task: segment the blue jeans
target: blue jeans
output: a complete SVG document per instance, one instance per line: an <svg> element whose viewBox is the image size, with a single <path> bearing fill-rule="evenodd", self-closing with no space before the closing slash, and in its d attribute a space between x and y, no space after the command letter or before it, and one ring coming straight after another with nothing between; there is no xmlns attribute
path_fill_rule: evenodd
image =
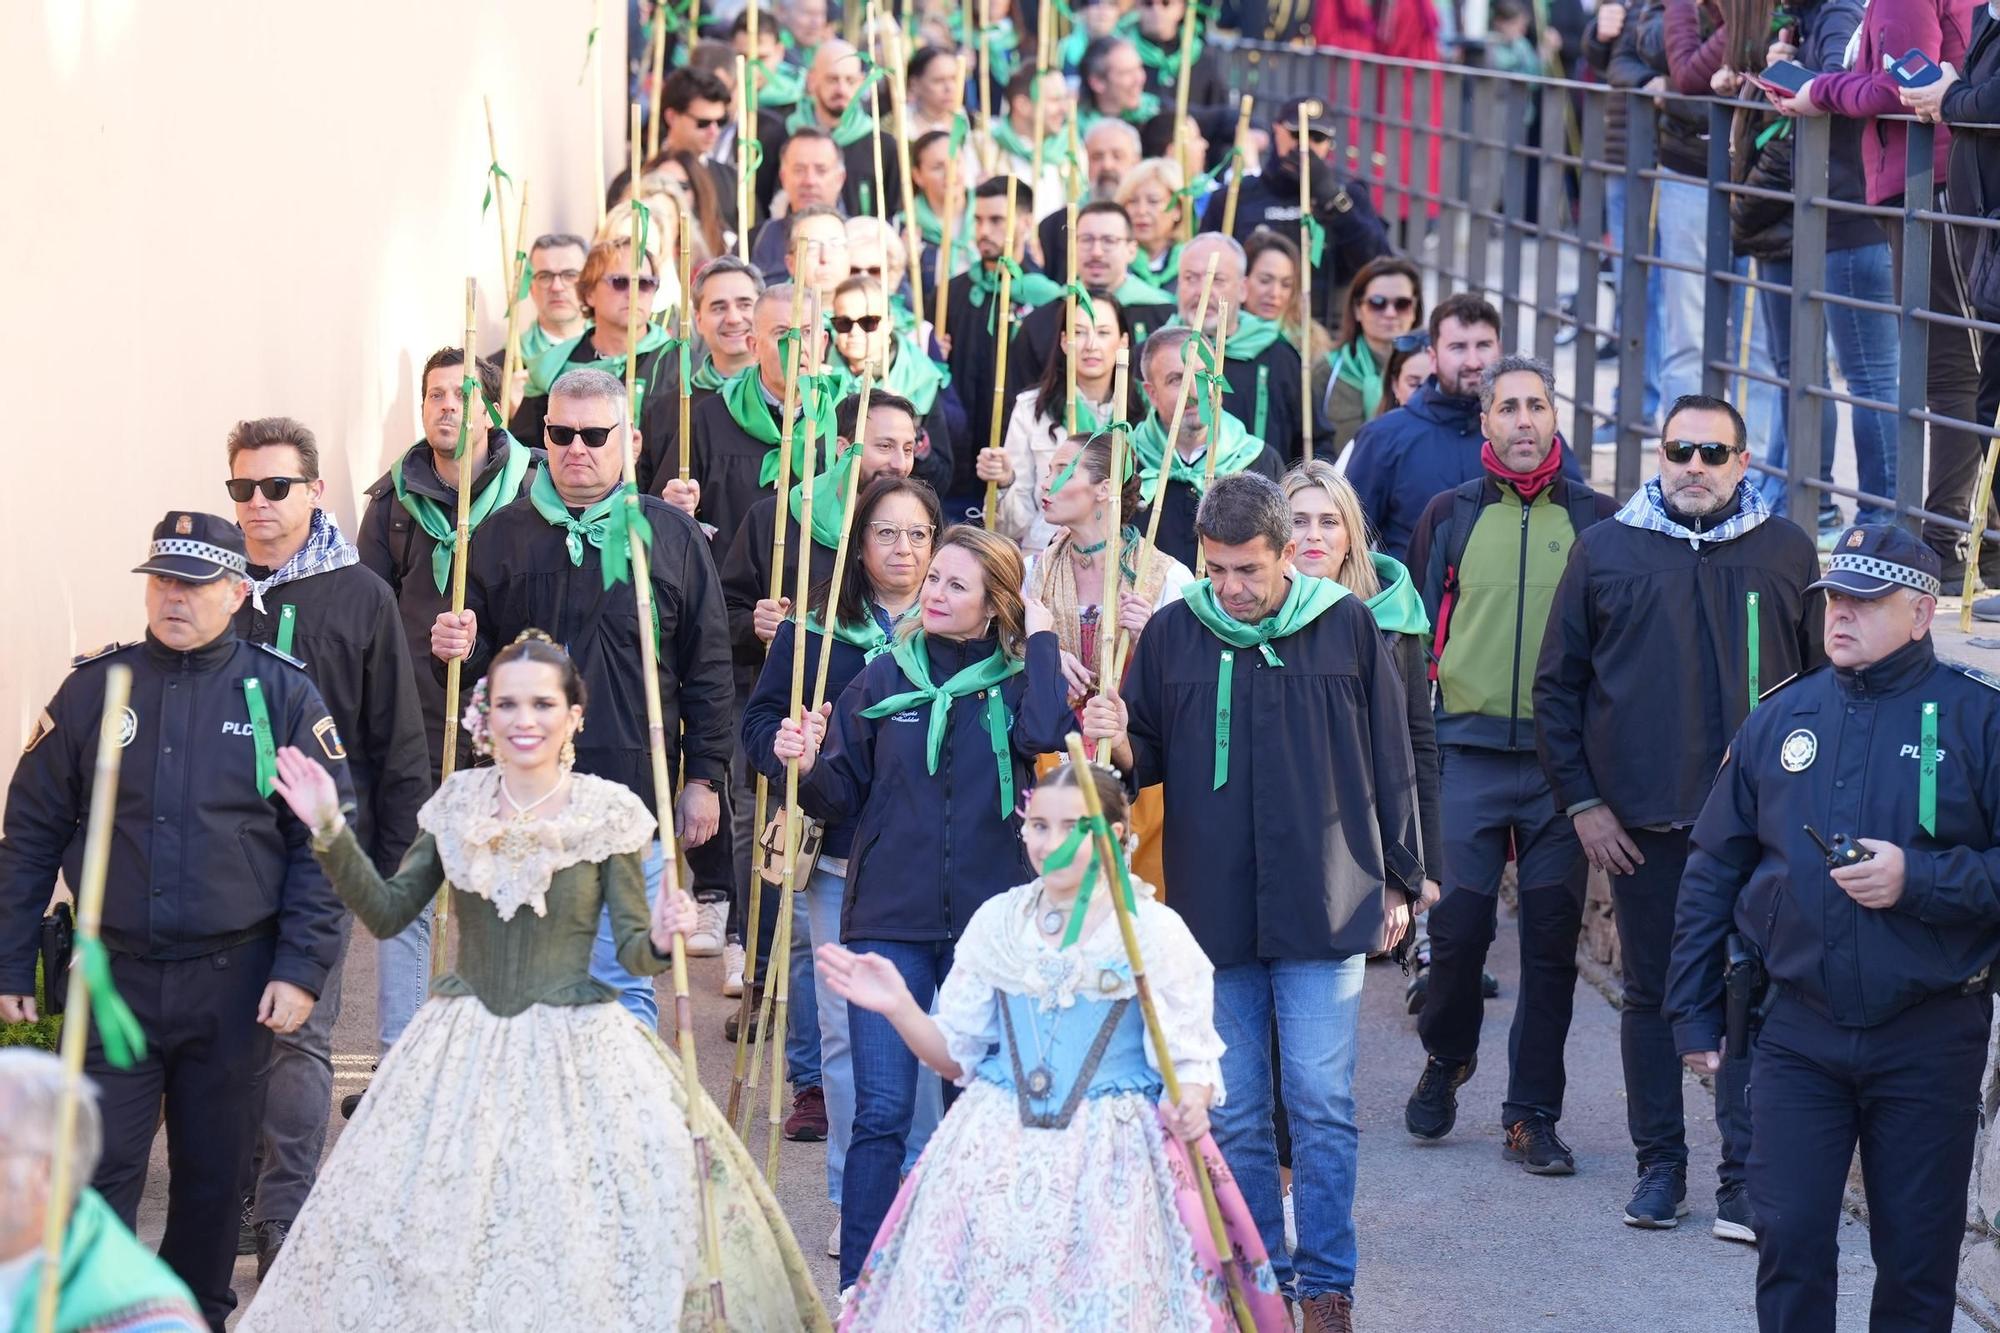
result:
<svg viewBox="0 0 2000 1333"><path fill-rule="evenodd" d="M377 942L377 1011L379 1054L387 1054L427 997L431 962L431 933L434 905L427 905L421 914L399 934Z"/></svg>
<svg viewBox="0 0 2000 1333"><path fill-rule="evenodd" d="M608 907L602 910L591 959L590 975L618 991L618 1002L651 1030L657 1032L659 1012L653 977L636 977L618 962ZM646 897L649 907L656 901L663 879L664 861L660 843L656 839L647 852L643 865Z"/></svg>
<svg viewBox="0 0 2000 1333"><path fill-rule="evenodd" d="M1659 379L1660 410L1663 415L1680 396L1704 392L1703 326L1708 290L1704 276L1670 270L1661 272L1661 326L1662 360ZM1657 242L1662 258L1685 264L1705 266L1708 199L1706 188L1675 181L1661 181ZM1724 376L1723 394L1741 407L1752 448L1767 456L1782 449L1784 423L1780 408L1781 395L1773 385ZM1729 288L1730 310L1728 341L1720 359L1735 365L1739 358L1745 288ZM1770 320L1758 319L1753 330L1748 369L1766 375L1775 374L1770 353ZM1746 274L1749 260L1738 258L1735 271Z"/></svg>
<svg viewBox="0 0 2000 1333"><path fill-rule="evenodd" d="M853 1284L900 1185L915 1113L919 1064L887 1017L856 1007L848 1008L855 1105L842 1186L840 1290ZM953 961L952 941L914 942L850 939L847 946L855 952L879 954L895 964L918 1006L928 1010Z"/></svg>
<svg viewBox="0 0 2000 1333"><path fill-rule="evenodd" d="M1880 401L1895 401L1899 377L1899 329L1896 315L1826 303L1823 308L1827 332L1850 394ZM1829 252L1826 258L1825 289L1836 295L1889 303L1895 300L1890 246L1885 242ZM1881 496L1893 495L1898 448L1894 415L1850 406L1859 490ZM1773 359L1780 377L1791 378L1791 299L1771 293L1760 293L1762 318L1770 332ZM1839 405L1829 402L1822 405L1820 477L1832 480L1838 430ZM1761 474L1758 483L1776 514L1788 512L1784 476ZM1793 263L1788 259L1765 262L1763 276L1788 286L1793 282ZM1859 524L1892 522L1894 509L1863 503L1855 515ZM1840 518L1833 496L1822 492L1819 505L1819 526L1837 526ZM1765 461L1782 470L1787 463L1785 441L1781 437L1775 448L1763 450ZM1822 376L1820 386L1829 388L1831 379Z"/></svg>
<svg viewBox="0 0 2000 1333"><path fill-rule="evenodd" d="M1660 402L1659 374L1662 342L1661 323L1660 270L1649 266L1646 270L1648 315L1642 352L1644 381L1641 419L1656 421ZM1611 280L1614 288L1622 285L1625 269L1624 257L1627 194L1625 178L1615 175L1607 178L1605 200L1606 228L1620 255L1611 259ZM1622 331L1622 301L1614 301L1612 310L1613 328Z"/></svg>
<svg viewBox="0 0 2000 1333"><path fill-rule="evenodd" d="M1276 960L1219 967L1214 975L1215 1021L1227 1048L1221 1062L1227 1101L1210 1112L1214 1137L1235 1176L1281 1281L1300 1301L1332 1292L1352 1294L1357 1258L1353 1211L1359 1145L1352 1088L1365 956L1337 960ZM1274 1019L1294 1161L1293 1194L1299 1244L1295 1254L1286 1253L1272 1102L1271 1033Z"/></svg>
<svg viewBox="0 0 2000 1333"><path fill-rule="evenodd" d="M819 1037L812 951L814 947L809 915L810 880L794 892L785 1056L788 1078L794 1092L822 1085L822 1054Z"/></svg>

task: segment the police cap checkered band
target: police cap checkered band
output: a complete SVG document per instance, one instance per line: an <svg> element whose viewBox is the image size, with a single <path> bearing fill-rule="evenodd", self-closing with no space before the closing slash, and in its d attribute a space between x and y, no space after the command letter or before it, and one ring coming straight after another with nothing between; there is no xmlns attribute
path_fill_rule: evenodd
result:
<svg viewBox="0 0 2000 1333"><path fill-rule="evenodd" d="M1928 572L1900 563L1854 552L1840 552L1831 557L1828 568L1828 576L1839 574L1857 575L1866 579L1888 582L1908 587L1932 596L1940 595L1942 587L1941 580Z"/></svg>
<svg viewBox="0 0 2000 1333"><path fill-rule="evenodd" d="M194 560L218 567L220 571L247 578L247 561L243 555L209 543L185 538L155 539L151 544L147 562L134 572L150 572L181 576L190 572L185 565L174 565L165 562Z"/></svg>

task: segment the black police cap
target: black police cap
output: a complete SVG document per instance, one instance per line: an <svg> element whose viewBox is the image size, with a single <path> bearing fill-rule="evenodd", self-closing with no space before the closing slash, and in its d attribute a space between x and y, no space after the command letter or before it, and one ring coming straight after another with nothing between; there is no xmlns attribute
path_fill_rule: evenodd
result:
<svg viewBox="0 0 2000 1333"><path fill-rule="evenodd" d="M1865 600L1876 600L1897 589L1906 587L1935 597L1941 594L1941 563L1937 554L1923 542L1896 525L1867 525L1848 528L1836 542L1825 575L1809 587L1827 589Z"/></svg>
<svg viewBox="0 0 2000 1333"><path fill-rule="evenodd" d="M132 572L157 575L185 582L204 583L226 576L247 577L246 549L241 529L227 519L205 513L176 511L168 513L155 527L148 558Z"/></svg>

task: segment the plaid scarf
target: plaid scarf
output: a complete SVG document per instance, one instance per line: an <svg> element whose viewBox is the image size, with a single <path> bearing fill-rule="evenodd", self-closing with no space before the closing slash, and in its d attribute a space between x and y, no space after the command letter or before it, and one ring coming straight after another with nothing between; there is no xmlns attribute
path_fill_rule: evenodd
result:
<svg viewBox="0 0 2000 1333"><path fill-rule="evenodd" d="M331 514L321 508L313 511L309 533L304 544L286 563L264 580L251 580L253 608L260 614L265 612L264 595L275 587L359 563L358 549L343 535Z"/></svg>
<svg viewBox="0 0 2000 1333"><path fill-rule="evenodd" d="M1654 477L1632 495L1614 517L1617 522L1686 541L1697 551L1703 542L1718 543L1735 539L1758 527L1772 516L1768 505L1747 478L1740 483L1736 494L1737 512L1725 520L1703 531L1691 529L1673 517L1666 508L1660 479Z"/></svg>

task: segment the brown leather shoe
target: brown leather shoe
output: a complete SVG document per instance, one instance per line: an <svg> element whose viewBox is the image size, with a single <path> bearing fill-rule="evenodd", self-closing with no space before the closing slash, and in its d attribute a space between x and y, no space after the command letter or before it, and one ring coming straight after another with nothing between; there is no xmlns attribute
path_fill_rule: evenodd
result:
<svg viewBox="0 0 2000 1333"><path fill-rule="evenodd" d="M1353 1333L1352 1302L1349 1296L1333 1291L1304 1301L1304 1333Z"/></svg>

